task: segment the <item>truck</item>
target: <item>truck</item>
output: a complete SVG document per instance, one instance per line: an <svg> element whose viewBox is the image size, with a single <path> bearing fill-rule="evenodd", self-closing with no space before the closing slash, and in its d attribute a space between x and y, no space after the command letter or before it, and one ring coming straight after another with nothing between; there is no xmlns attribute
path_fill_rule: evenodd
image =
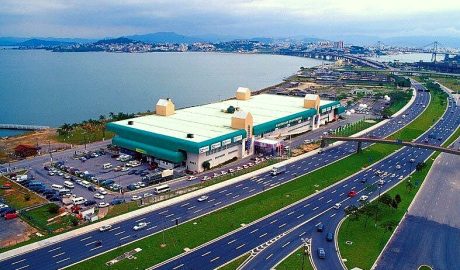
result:
<svg viewBox="0 0 460 270"><path fill-rule="evenodd" d="M142 181L148 185L156 184L170 180L173 178L173 170L169 169L166 169L161 172L156 173L147 175L142 178Z"/></svg>
<svg viewBox="0 0 460 270"><path fill-rule="evenodd" d="M286 166L284 165L276 165L272 168L271 173L272 174L270 175L275 176L286 171Z"/></svg>

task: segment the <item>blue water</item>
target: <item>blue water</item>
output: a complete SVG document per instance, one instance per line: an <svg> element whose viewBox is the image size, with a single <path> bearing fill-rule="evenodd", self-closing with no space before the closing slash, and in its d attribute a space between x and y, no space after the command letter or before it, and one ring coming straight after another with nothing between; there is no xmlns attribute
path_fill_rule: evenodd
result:
<svg viewBox="0 0 460 270"><path fill-rule="evenodd" d="M0 129L0 138L3 137L8 137L17 135L22 134L28 131L18 130L10 130Z"/></svg>
<svg viewBox="0 0 460 270"><path fill-rule="evenodd" d="M136 54L92 52L86 53L56 53L40 50L0 50L0 123L29 124L56 126L66 123L78 122L90 118L97 118L102 114L107 115L111 112L137 112L153 110L158 98L172 97L177 107L201 104L233 96L237 87L244 86L253 89L260 89L281 82L283 78L295 73L300 66L309 67L321 64L318 60L285 56L236 54L200 53L152 53Z"/></svg>

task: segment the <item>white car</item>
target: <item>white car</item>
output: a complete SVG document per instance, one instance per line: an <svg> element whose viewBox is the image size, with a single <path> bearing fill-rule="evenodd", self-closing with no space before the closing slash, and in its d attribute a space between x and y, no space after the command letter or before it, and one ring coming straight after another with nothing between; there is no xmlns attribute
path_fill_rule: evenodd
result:
<svg viewBox="0 0 460 270"><path fill-rule="evenodd" d="M311 140L308 139L303 141L305 142L303 143L307 144L311 143Z"/></svg>
<svg viewBox="0 0 460 270"><path fill-rule="evenodd" d="M100 227L99 230L101 232L103 232L111 229L112 227L112 225L104 225Z"/></svg>
<svg viewBox="0 0 460 270"><path fill-rule="evenodd" d="M410 162L413 163L415 162L415 159L410 159Z"/></svg>
<svg viewBox="0 0 460 270"><path fill-rule="evenodd" d="M403 180L403 178L405 177L401 176L397 179L402 180Z"/></svg>
<svg viewBox="0 0 460 270"><path fill-rule="evenodd" d="M107 207L110 205L108 203L104 202L100 202L99 204L98 202L98 207L101 208Z"/></svg>
<svg viewBox="0 0 460 270"><path fill-rule="evenodd" d="M99 199L104 199L104 195L103 195L99 193L95 193L94 196L94 198Z"/></svg>
<svg viewBox="0 0 460 270"><path fill-rule="evenodd" d="M368 198L368 196L364 195L362 195L359 199L359 201L366 201Z"/></svg>
<svg viewBox="0 0 460 270"><path fill-rule="evenodd" d="M109 193L103 188L99 188L98 193L103 194L101 195L106 195Z"/></svg>
<svg viewBox="0 0 460 270"><path fill-rule="evenodd" d="M145 222L141 222L139 223L133 227L133 230L137 231L142 229L146 227L147 225L147 223Z"/></svg>
<svg viewBox="0 0 460 270"><path fill-rule="evenodd" d="M381 186L382 185L384 185L385 181L386 180L381 179L376 183Z"/></svg>
<svg viewBox="0 0 460 270"><path fill-rule="evenodd" d="M131 198L132 201L136 201L142 199L142 197L137 195L133 195Z"/></svg>
<svg viewBox="0 0 460 270"><path fill-rule="evenodd" d="M202 181L206 181L212 179L208 176L204 176L202 180Z"/></svg>
<svg viewBox="0 0 460 270"><path fill-rule="evenodd" d="M333 208L338 209L341 207L341 203L336 203L333 207Z"/></svg>
<svg viewBox="0 0 460 270"><path fill-rule="evenodd" d="M230 173L234 173L235 171L235 170L231 168L227 171Z"/></svg>
<svg viewBox="0 0 460 270"><path fill-rule="evenodd" d="M192 181L198 178L195 176L189 176L187 179L187 181Z"/></svg>
<svg viewBox="0 0 460 270"><path fill-rule="evenodd" d="M201 202L206 201L209 197L205 195L201 196L197 199L200 203Z"/></svg>
<svg viewBox="0 0 460 270"><path fill-rule="evenodd" d="M129 170L129 168L127 167L122 167L121 170L123 172L125 172Z"/></svg>
<svg viewBox="0 0 460 270"><path fill-rule="evenodd" d="M145 198L151 197L154 195L151 193L144 193L143 196Z"/></svg>
<svg viewBox="0 0 460 270"><path fill-rule="evenodd" d="M399 165L396 165L396 169L399 169L397 170L401 169L401 165L397 164Z"/></svg>

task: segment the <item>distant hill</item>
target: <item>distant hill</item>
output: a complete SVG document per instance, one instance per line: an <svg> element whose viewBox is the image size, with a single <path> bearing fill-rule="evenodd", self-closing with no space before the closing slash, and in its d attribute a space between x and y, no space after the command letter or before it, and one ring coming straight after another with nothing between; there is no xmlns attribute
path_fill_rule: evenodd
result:
<svg viewBox="0 0 460 270"><path fill-rule="evenodd" d="M31 39L24 41L17 44L18 46L33 47L49 47L56 46L69 45L76 44L73 42L67 42L51 40Z"/></svg>
<svg viewBox="0 0 460 270"><path fill-rule="evenodd" d="M140 42L138 41L124 37L119 37L121 38L106 39L100 40L93 43L95 45L116 44L127 44L132 43L136 43Z"/></svg>
<svg viewBox="0 0 460 270"><path fill-rule="evenodd" d="M144 42L149 43L186 43L188 44L196 42L202 42L206 40L204 40L199 38L188 36L182 35L172 32L156 32L158 33L153 33L141 35L137 35L125 36L125 38Z"/></svg>

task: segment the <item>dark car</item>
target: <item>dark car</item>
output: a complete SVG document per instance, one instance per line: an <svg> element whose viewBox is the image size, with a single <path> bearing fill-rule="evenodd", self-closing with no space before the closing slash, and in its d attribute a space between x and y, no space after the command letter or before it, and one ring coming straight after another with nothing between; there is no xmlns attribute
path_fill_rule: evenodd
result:
<svg viewBox="0 0 460 270"><path fill-rule="evenodd" d="M88 188L89 191L95 192L96 190L97 189L93 186L91 184Z"/></svg>
<svg viewBox="0 0 460 270"><path fill-rule="evenodd" d="M111 204L114 205L122 204L124 201L123 199L115 199L113 200L112 200Z"/></svg>
<svg viewBox="0 0 460 270"><path fill-rule="evenodd" d="M361 183L366 183L367 181L366 177L365 179L364 177L362 180L361 178Z"/></svg>
<svg viewBox="0 0 460 270"><path fill-rule="evenodd" d="M62 199L60 197L55 195L56 196L52 196L51 198L48 199L51 201L59 201Z"/></svg>
<svg viewBox="0 0 460 270"><path fill-rule="evenodd" d="M90 206L96 204L97 202L93 200L89 200L85 201L84 205L86 206Z"/></svg>
<svg viewBox="0 0 460 270"><path fill-rule="evenodd" d="M317 225L317 231L319 232L323 232L324 228L324 224L321 223Z"/></svg>
<svg viewBox="0 0 460 270"><path fill-rule="evenodd" d="M333 241L334 237L334 234L332 232L328 232L326 236L326 240L330 242Z"/></svg>
<svg viewBox="0 0 460 270"><path fill-rule="evenodd" d="M128 172L128 175L132 175L136 173L138 171L136 170L132 170Z"/></svg>
<svg viewBox="0 0 460 270"><path fill-rule="evenodd" d="M50 199L54 197L59 196L55 193L48 193L50 194L46 194L45 198L46 196L46 199Z"/></svg>
<svg viewBox="0 0 460 270"><path fill-rule="evenodd" d="M321 259L325 259L326 255L324 248L319 248L317 249L318 257Z"/></svg>
<svg viewBox="0 0 460 270"><path fill-rule="evenodd" d="M143 172L139 175L142 177L146 176L150 173L148 172Z"/></svg>

